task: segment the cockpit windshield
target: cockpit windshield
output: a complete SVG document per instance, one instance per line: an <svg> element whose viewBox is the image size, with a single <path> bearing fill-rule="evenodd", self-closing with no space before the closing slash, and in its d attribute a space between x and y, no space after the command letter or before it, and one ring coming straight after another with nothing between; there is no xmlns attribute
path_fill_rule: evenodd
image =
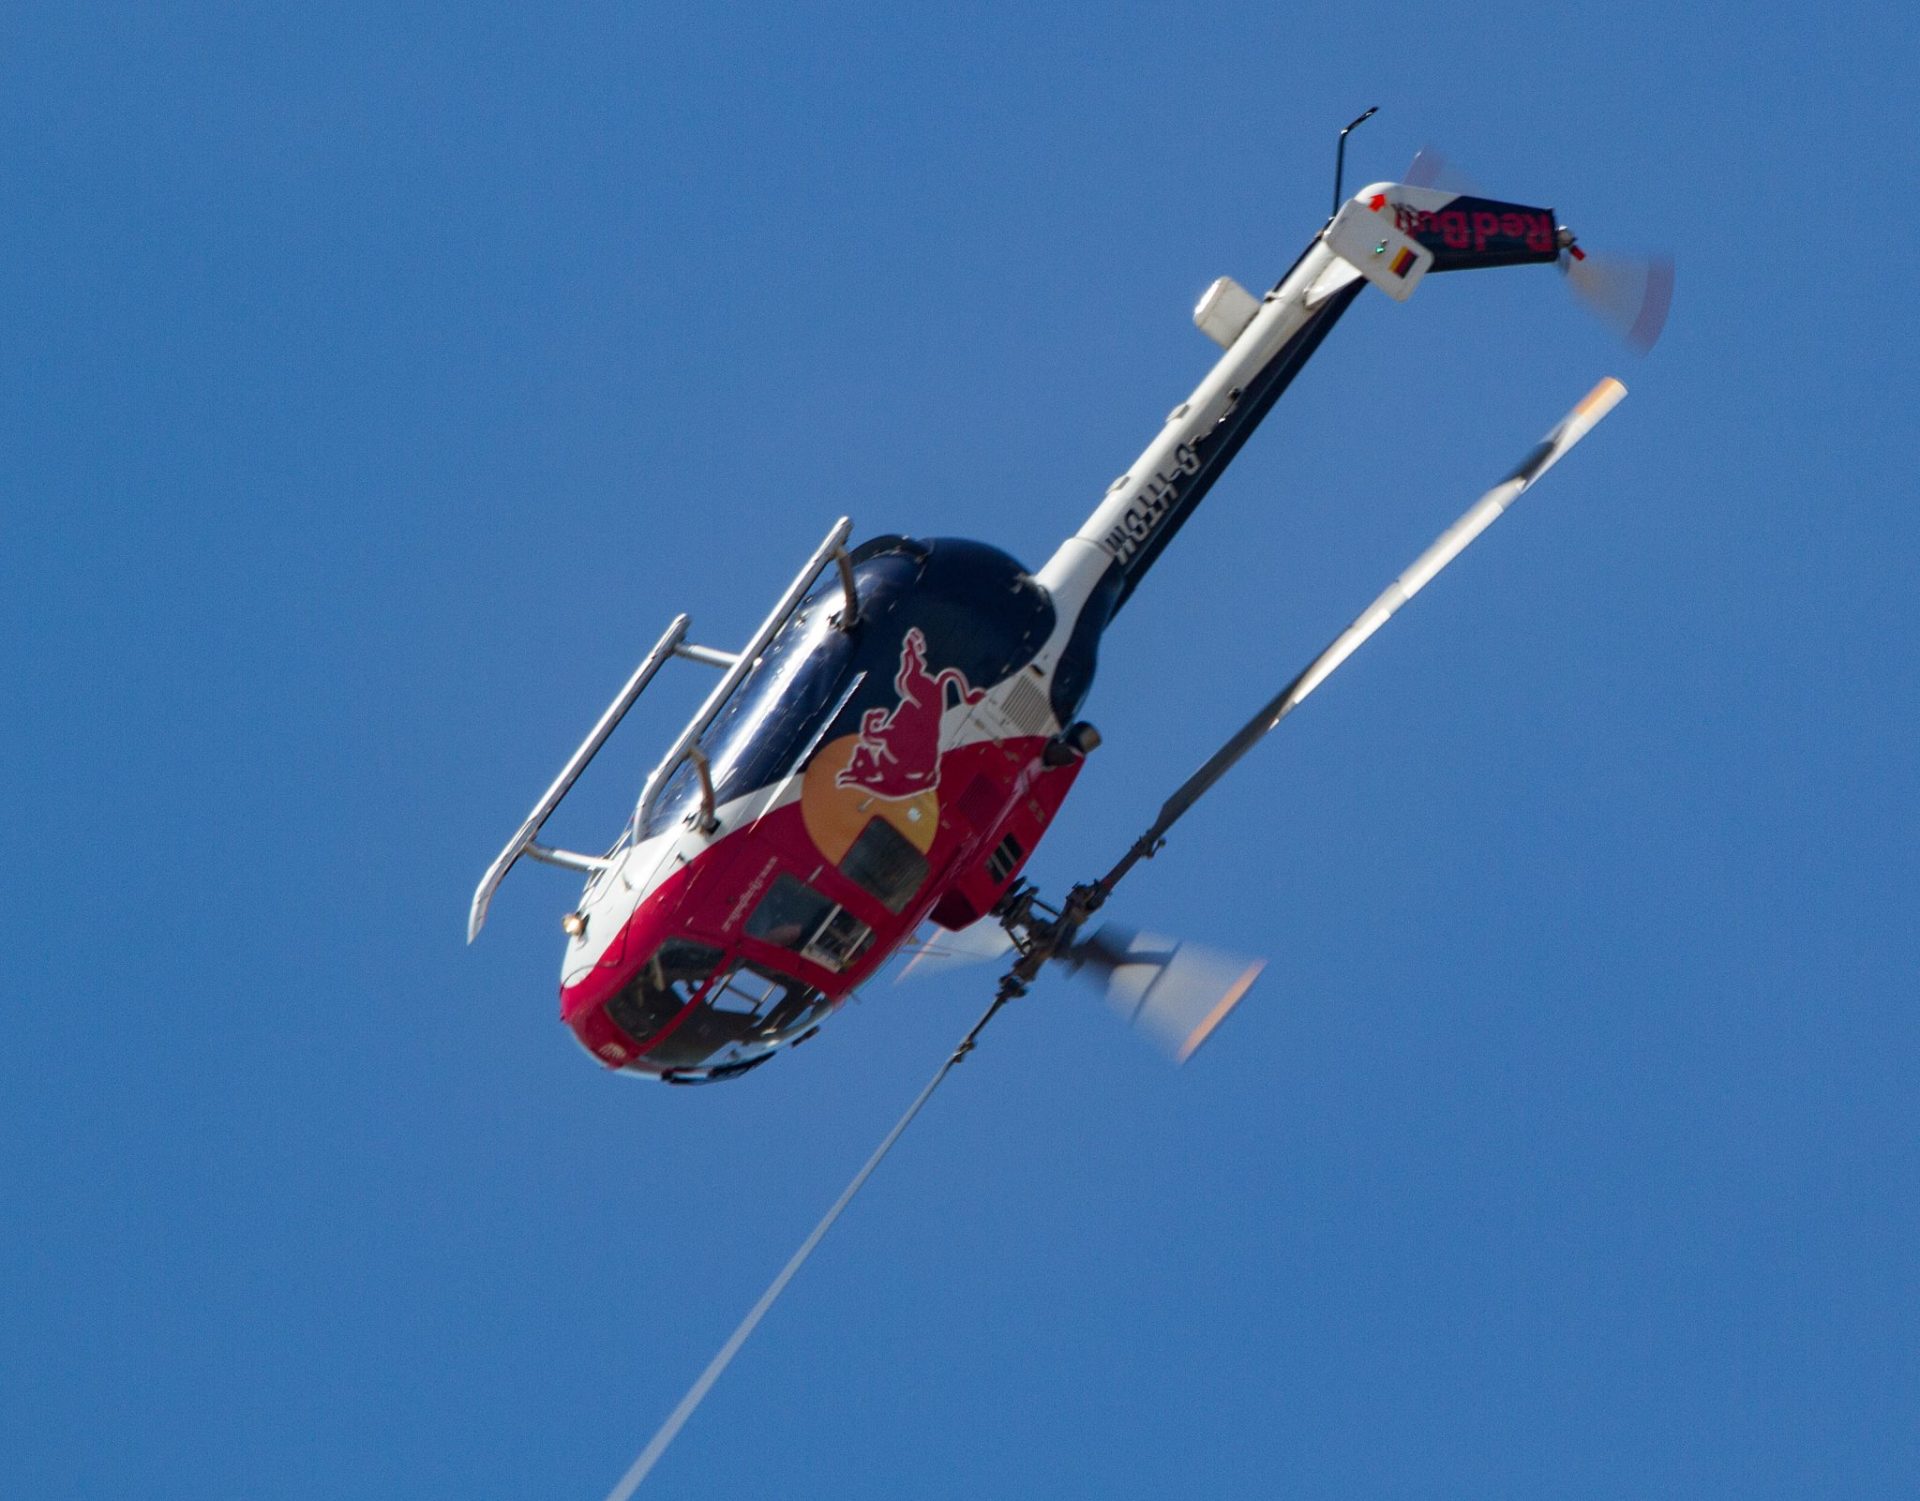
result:
<svg viewBox="0 0 1920 1501"><path fill-rule="evenodd" d="M698 1006L654 1048L645 1055L648 1064L668 1069L717 1068L737 1063L767 1051L806 1028L830 1007L824 995L799 981L743 960L722 973L705 991Z"/></svg>
<svg viewBox="0 0 1920 1501"><path fill-rule="evenodd" d="M834 616L843 599L837 588L811 597L777 636L700 741L709 758L717 803L724 803L782 775L797 762L846 697L857 676L854 639L837 628ZM650 838L690 814L699 798L698 776L691 762L683 762L672 774L649 810L640 836Z"/></svg>
<svg viewBox="0 0 1920 1501"><path fill-rule="evenodd" d="M719 1071L763 1055L809 1026L831 1006L825 995L800 981L743 959L727 964L722 950L687 939L668 939L632 980L606 1003L607 1015L644 1051L639 1064L650 1072ZM666 1035L654 1046L648 1046L665 1029Z"/></svg>
<svg viewBox="0 0 1920 1501"><path fill-rule="evenodd" d="M625 986L605 1003L608 1016L637 1044L643 1044L679 1014L725 958L721 950L684 938L668 939Z"/></svg>

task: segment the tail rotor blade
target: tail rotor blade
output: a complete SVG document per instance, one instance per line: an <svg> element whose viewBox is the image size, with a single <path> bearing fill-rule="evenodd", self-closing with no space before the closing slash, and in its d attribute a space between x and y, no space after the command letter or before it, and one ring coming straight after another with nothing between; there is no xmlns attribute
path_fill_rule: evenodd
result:
<svg viewBox="0 0 1920 1501"><path fill-rule="evenodd" d="M1621 337L1633 350L1644 355L1654 346L1664 328L1674 289L1674 262L1667 256L1627 257L1574 251L1562 260L1570 288L1586 309Z"/></svg>
<svg viewBox="0 0 1920 1501"><path fill-rule="evenodd" d="M1674 288L1674 262L1670 256L1656 255L1640 257L1590 253L1575 247L1560 260L1577 300L1639 355L1648 353L1661 335L1670 307ZM1485 196L1479 186L1445 153L1429 143L1419 149L1402 178L1405 184L1458 195Z"/></svg>
<svg viewBox="0 0 1920 1501"><path fill-rule="evenodd" d="M1469 177L1440 149L1428 142L1417 151L1402 179L1405 184L1459 195L1485 196L1479 184Z"/></svg>
<svg viewBox="0 0 1920 1501"><path fill-rule="evenodd" d="M1178 1064L1183 1064L1203 1045L1253 985L1267 961L1217 951L1198 944L1129 930L1109 923L1074 947L1065 959L1079 975L1101 985L1107 1005Z"/></svg>

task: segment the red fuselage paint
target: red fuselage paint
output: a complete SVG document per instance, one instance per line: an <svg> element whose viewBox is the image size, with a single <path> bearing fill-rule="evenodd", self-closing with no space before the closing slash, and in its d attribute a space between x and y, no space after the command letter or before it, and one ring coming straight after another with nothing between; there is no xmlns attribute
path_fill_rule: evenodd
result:
<svg viewBox="0 0 1920 1501"><path fill-rule="evenodd" d="M1079 773L1079 754L1050 748L1092 676L1092 639L1038 661L1059 625L1051 597L1009 555L975 541L886 537L861 545L849 560L859 607L854 625L841 627L842 590L830 586L801 604L701 735L705 784L684 763L649 798L584 896L561 986L561 1015L583 1045L606 1065L686 1083L733 1076L804 1038L927 921L955 930L987 915L1016 878Z"/></svg>
<svg viewBox="0 0 1920 1501"><path fill-rule="evenodd" d="M971 742L934 756L933 782L956 793L942 801L927 858L928 876L900 913L893 912L822 858L796 801L770 811L744 827L723 834L644 897L607 953L618 957L595 966L561 989L561 1016L583 1046L608 1066L658 1073L645 1062L706 1003L698 993L652 1037L633 1039L608 1014L607 1003L670 938L688 938L800 981L820 992L833 1010L877 971L937 907L944 926L959 927L984 915L1015 878L1056 814L1083 764L1077 759L1057 768L1044 765L1042 737ZM835 970L747 934L744 926L755 899L781 874L792 875L847 909L875 933L871 947L845 969ZM1011 835L1022 854L989 874L986 859Z"/></svg>

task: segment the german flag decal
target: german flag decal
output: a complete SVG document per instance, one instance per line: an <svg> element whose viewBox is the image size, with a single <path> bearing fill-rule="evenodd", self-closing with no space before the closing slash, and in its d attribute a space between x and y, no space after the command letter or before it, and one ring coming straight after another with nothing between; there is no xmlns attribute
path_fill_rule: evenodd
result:
<svg viewBox="0 0 1920 1501"><path fill-rule="evenodd" d="M1416 257L1410 248L1402 247L1395 256L1389 267L1395 275L1404 278L1415 263Z"/></svg>

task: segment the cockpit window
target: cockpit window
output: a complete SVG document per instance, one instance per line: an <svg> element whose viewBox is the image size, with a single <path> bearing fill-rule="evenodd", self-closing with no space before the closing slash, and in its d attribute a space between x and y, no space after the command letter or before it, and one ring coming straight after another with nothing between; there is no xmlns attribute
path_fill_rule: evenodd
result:
<svg viewBox="0 0 1920 1501"><path fill-rule="evenodd" d="M858 677L854 638L835 625L844 597L837 582L808 600L771 643L700 741L708 757L717 803L723 804L780 776L826 726ZM683 761L673 772L650 811L641 834L645 838L665 830L692 811L699 799L698 777L691 761Z"/></svg>
<svg viewBox="0 0 1920 1501"><path fill-rule="evenodd" d="M927 877L929 865L922 853L885 818L873 818L850 846L839 867L842 873L896 914L903 910Z"/></svg>
<svg viewBox="0 0 1920 1501"><path fill-rule="evenodd" d="M746 932L751 937L786 948L797 949L816 931L830 914L835 904L790 875L783 874L774 883L746 920Z"/></svg>
<svg viewBox="0 0 1920 1501"><path fill-rule="evenodd" d="M644 1043L682 1009L723 960L723 951L685 938L668 939L628 984L607 1001L606 1010L613 1021L637 1043Z"/></svg>
<svg viewBox="0 0 1920 1501"><path fill-rule="evenodd" d="M731 972L707 997L707 1006L715 1011L772 1023L778 1028L790 1019L783 1008L792 996L805 993L806 987L791 979L768 971L742 966Z"/></svg>
<svg viewBox="0 0 1920 1501"><path fill-rule="evenodd" d="M746 935L793 951L812 962L834 970L842 970L862 956L875 940L872 929L827 897L785 873L778 878L746 920Z"/></svg>
<svg viewBox="0 0 1920 1501"><path fill-rule="evenodd" d="M706 990L701 1004L656 1047L646 1055L647 1063L672 1069L732 1069L778 1046L818 1020L831 1004L822 993L797 980L749 963L738 963Z"/></svg>

